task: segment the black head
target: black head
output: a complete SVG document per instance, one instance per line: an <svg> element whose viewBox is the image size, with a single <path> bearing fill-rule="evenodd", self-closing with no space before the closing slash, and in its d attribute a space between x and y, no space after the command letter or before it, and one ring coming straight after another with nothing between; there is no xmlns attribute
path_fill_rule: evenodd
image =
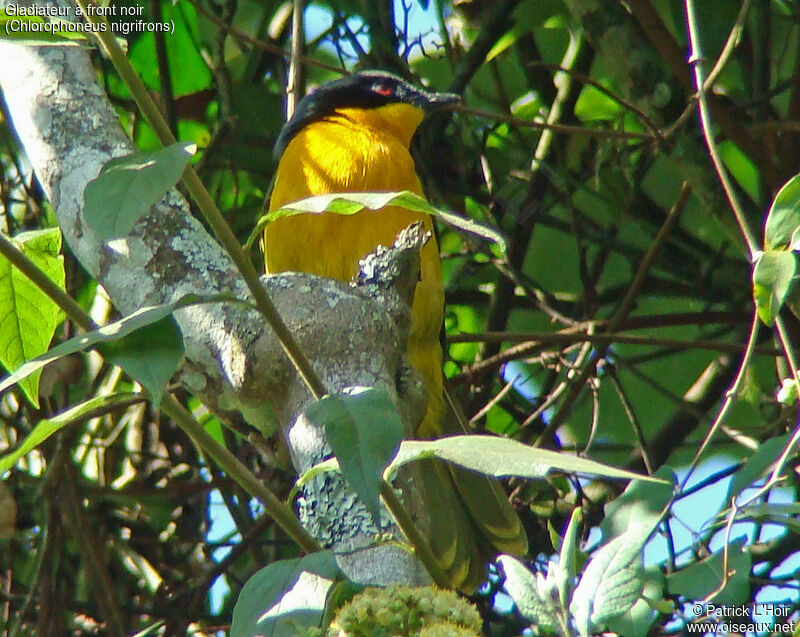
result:
<svg viewBox="0 0 800 637"><path fill-rule="evenodd" d="M338 108L355 107L369 109L393 103L407 103L426 110L461 101L457 94L430 92L413 85L396 75L381 71L362 71L320 86L300 101L291 119L285 124L276 141L273 152L275 159L280 158L289 142L303 127L332 113Z"/></svg>

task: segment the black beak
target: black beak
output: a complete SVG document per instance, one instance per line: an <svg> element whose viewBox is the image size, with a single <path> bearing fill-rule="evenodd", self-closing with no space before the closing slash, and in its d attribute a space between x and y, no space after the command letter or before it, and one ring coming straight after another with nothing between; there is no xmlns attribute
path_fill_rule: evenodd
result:
<svg viewBox="0 0 800 637"><path fill-rule="evenodd" d="M435 110L446 106L452 104L460 103L462 101L460 95L452 93L443 93L429 92L417 89L414 95L410 96L412 104L428 111Z"/></svg>

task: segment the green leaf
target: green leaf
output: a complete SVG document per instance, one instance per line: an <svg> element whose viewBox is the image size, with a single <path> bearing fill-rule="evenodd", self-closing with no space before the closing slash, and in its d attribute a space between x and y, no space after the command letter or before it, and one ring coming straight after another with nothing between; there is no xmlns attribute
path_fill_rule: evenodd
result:
<svg viewBox="0 0 800 637"><path fill-rule="evenodd" d="M9 14L8 8L0 8L0 41L5 40L21 45L32 46L77 46L88 41L84 32L75 30L74 23L56 18L48 20L41 16L34 16Z"/></svg>
<svg viewBox="0 0 800 637"><path fill-rule="evenodd" d="M560 601L565 609L568 605L573 579L577 574L577 555L583 516L581 508L577 506L572 512L559 552L559 562L561 577L557 578Z"/></svg>
<svg viewBox="0 0 800 637"><path fill-rule="evenodd" d="M753 294L759 317L765 324L771 326L780 310L792 284L797 265L797 259L793 252L783 250L779 251L769 251L761 253L755 265L753 272Z"/></svg>
<svg viewBox="0 0 800 637"><path fill-rule="evenodd" d="M739 470L734 474L729 486L725 501L729 503L731 498L737 496L746 488L761 477L773 464L781 454L785 446L791 438L791 433L764 441L753 453Z"/></svg>
<svg viewBox="0 0 800 637"><path fill-rule="evenodd" d="M707 559L692 564L667 576L667 589L670 595L681 595L690 600L699 600L704 599L719 587L723 579L723 552L719 551ZM728 578L725 588L712 599L719 604L740 604L749 600L750 592L749 574L751 567L750 552L741 550L745 544L745 538L738 538L725 548L728 552Z"/></svg>
<svg viewBox="0 0 800 637"><path fill-rule="evenodd" d="M757 203L762 201L761 175L757 167L748 156L744 153L730 140L725 140L718 145L718 150L723 161L733 177L752 200Z"/></svg>
<svg viewBox="0 0 800 637"><path fill-rule="evenodd" d="M636 480L629 485L620 497L605 506L605 517L600 526L605 542L619 536L631 530L638 528L646 529L648 537L658 523L665 508L670 504L676 479L674 474L669 467L663 466L656 472L655 477L662 478L668 483L658 483Z"/></svg>
<svg viewBox="0 0 800 637"><path fill-rule="evenodd" d="M764 234L764 250L783 250L790 246L793 235L800 226L800 175L796 175L783 186L776 196L771 206L766 220Z"/></svg>
<svg viewBox="0 0 800 637"><path fill-rule="evenodd" d="M96 397L74 406L59 414L48 419L40 420L14 450L0 457L0 474L12 468L17 462L21 458L37 447L52 435L64 427L77 421L93 417L97 413L102 413L115 404L120 404L126 397L135 397L135 394L125 393L119 393L105 396Z"/></svg>
<svg viewBox="0 0 800 637"><path fill-rule="evenodd" d="M505 575L504 587L513 600L522 615L545 634L557 632L558 626L556 618L560 611L554 594L556 586L556 571L560 569L558 563L551 562L547 577L534 575L527 567L514 557L507 555L501 555L498 560L502 567Z"/></svg>
<svg viewBox="0 0 800 637"><path fill-rule="evenodd" d="M339 463L342 475L368 508L376 524L380 529L380 511L379 496L384 469L396 452L404 433L401 419L389 395L383 390L370 388L358 393L329 395L306 408L305 415L313 423L324 426L327 438Z"/></svg>
<svg viewBox="0 0 800 637"><path fill-rule="evenodd" d="M622 106L605 93L593 86L584 86L580 92L579 96L576 102L574 112L576 117L582 122L609 121L618 121L622 112Z"/></svg>
<svg viewBox="0 0 800 637"><path fill-rule="evenodd" d="M154 407L158 408L168 383L178 366L184 354L184 347L182 335L173 315L169 314L165 317L132 332L125 337L98 345L98 351L110 362L119 366L140 383L149 393Z"/></svg>
<svg viewBox="0 0 800 637"><path fill-rule="evenodd" d="M333 193L306 198L289 204L279 209L270 212L259 220L246 244L251 245L258 239L267 224L278 219L299 214L314 214L329 213L343 215L352 215L365 210L379 210L390 205L437 217L454 228L497 244L504 256L507 251L507 243L505 237L498 231L483 225L471 219L435 208L424 198L409 191L399 192L361 192Z"/></svg>
<svg viewBox="0 0 800 637"><path fill-rule="evenodd" d="M532 478L542 478L552 470L611 478L644 480L654 482L664 482L658 478L644 476L572 455L532 447L511 439L485 435L458 435L431 441L427 440L403 440L397 455L387 470L387 473L410 461L427 458L435 458L494 477L514 476Z"/></svg>
<svg viewBox="0 0 800 637"><path fill-rule="evenodd" d="M46 353L26 362L13 373L0 382L0 392L17 383L50 363L63 357L121 339L135 332L164 319L177 309L196 304L227 302L239 303L251 307L247 303L227 294L204 296L189 294L172 303L142 308L128 316L91 332L77 336L53 348ZM157 358L163 354L163 347L158 347L154 353ZM119 353L124 362L124 348ZM138 371L141 367L135 366L134 372ZM130 374L137 380L139 380L134 373ZM117 352L111 351L112 356ZM145 381L140 380L144 386ZM123 364L123 369L127 370Z"/></svg>
<svg viewBox="0 0 800 637"><path fill-rule="evenodd" d="M0 362L9 371L17 369L27 360L40 355L47 350L61 316L61 309L29 279L6 259L0 255L0 305L3 309L0 319ZM65 289L65 276L63 258L59 253L61 248L61 232L56 228L22 233L10 241L20 250L61 289ZM20 387L30 402L38 408L38 391L40 370L20 383Z"/></svg>
<svg viewBox="0 0 800 637"><path fill-rule="evenodd" d="M127 156L109 161L103 168L98 176L87 185L84 196L85 200L84 214L88 224L101 242L126 236L139 218L148 212L178 180L197 148L194 143L180 142L159 150L138 152Z"/></svg>
<svg viewBox="0 0 800 637"><path fill-rule="evenodd" d="M234 608L230 637L295 637L301 632L298 628L310 628L319 626L324 610L328 591L341 574L331 551L322 551L298 558L274 562L256 572L245 584L240 593Z"/></svg>
<svg viewBox="0 0 800 637"><path fill-rule="evenodd" d="M609 618L606 622L606 628L612 632L627 637L647 637L657 616L656 611L667 614L671 614L675 611L674 604L670 601L662 600L664 583L664 576L658 569L651 569L643 572L643 579L644 587L640 598L628 611L614 618Z"/></svg>
<svg viewBox="0 0 800 637"><path fill-rule="evenodd" d="M570 609L581 635L590 635L604 627L607 621L629 611L640 597L643 586L642 561L642 551L647 535L637 530L633 530L612 540L599 550L587 565L573 594Z"/></svg>

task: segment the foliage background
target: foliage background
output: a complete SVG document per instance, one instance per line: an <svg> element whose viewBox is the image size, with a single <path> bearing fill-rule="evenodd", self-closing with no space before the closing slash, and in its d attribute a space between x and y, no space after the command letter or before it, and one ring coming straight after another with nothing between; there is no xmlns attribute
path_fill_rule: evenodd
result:
<svg viewBox="0 0 800 637"><path fill-rule="evenodd" d="M649 554L666 573L684 569L722 546L732 474L741 490L758 481L791 442L788 435L756 456L763 442L793 431L798 411L774 399L783 378L791 376L783 350L796 342L797 321L786 313L790 339L782 345L769 328L761 327L756 355L743 367L742 354L754 316L749 255L709 157L697 116L683 2L670 0L611 2L540 0L377 2L341 0L308 4L299 93L354 68L382 68L409 73L432 87L464 94L465 107L428 119L415 138L414 153L431 201L502 229L511 240L507 258L444 227L440 237L447 288L448 373L476 427L641 471L668 465L682 476L711 427L737 371L744 370L737 398L706 452L692 505L663 524ZM105 597L130 631L164 620L166 634L184 634L189 626L208 634L229 624L238 589L257 567L298 551L229 479L204 460L184 435L147 404L136 404L68 428L27 456L2 484L18 511L11 539L0 540L0 626L9 634L104 634L105 608L93 589L96 568L107 571L114 593ZM259 215L273 169L270 149L282 124L292 34L290 4L278 2L152 2L145 4L143 19L175 21L175 35L130 34L128 56L161 105L178 138L202 147L196 167L243 243ZM765 213L779 186L797 172L800 143L800 3L782 0L724 1L696 4L705 64L710 69L734 29L741 27L739 42L709 92L712 133L751 230L760 238ZM742 580L747 599L787 600L797 610L797 511L778 509L777 502L797 503L797 481L791 461L783 486L748 492L769 505L752 524L733 526L732 537L745 535L755 569ZM16 445L36 423L89 396L132 386L122 373L94 356L74 356L45 372L36 409L15 388L1 396L0 450ZM551 528L560 534L576 501L585 508L586 533L602 519L602 505L615 491L556 478L541 484L508 483L537 553L552 554ZM0 126L0 210L7 234L55 225L6 117ZM260 457L186 395L184 400L215 434L279 494L288 495L293 475ZM133 140L143 150L159 146L115 72L98 53L97 72ZM115 314L64 247L67 290L99 319ZM492 606L489 590L482 608L494 634L518 634L523 621ZM228 535L209 540L211 492L225 505L235 526ZM679 630L685 618L667 612L651 618L656 632ZM209 590L224 575L231 592L212 604ZM693 598L677 589L663 591L678 607ZM233 546L223 560L210 559L216 548ZM57 329L57 340L74 333L67 321Z"/></svg>

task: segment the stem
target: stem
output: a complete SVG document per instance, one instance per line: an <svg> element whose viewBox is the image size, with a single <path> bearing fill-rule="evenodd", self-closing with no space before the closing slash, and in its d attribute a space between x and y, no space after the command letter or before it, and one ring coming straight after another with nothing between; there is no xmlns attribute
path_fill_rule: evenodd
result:
<svg viewBox="0 0 800 637"><path fill-rule="evenodd" d="M286 354L292 362L314 398L319 399L326 393L326 389L314 371L310 362L280 317L274 305L261 285L255 269L192 166L187 166L182 177L189 192L219 241L229 254L246 283L260 311L274 331ZM120 47L104 16L90 15L87 9L87 0L76 0L87 19L94 24L106 24L106 30L96 33L102 49L109 58L122 79L129 89L137 105L163 145L167 146L177 143L162 115L143 83Z"/></svg>
<svg viewBox="0 0 800 637"><path fill-rule="evenodd" d="M719 155L716 144L712 134L712 126L705 82L705 74L699 36L694 0L685 0L685 4L690 48L690 55L689 62L693 68L699 106L701 129L716 172L724 190L746 245L749 259L752 264L754 255L758 249L758 244L741 207L732 184Z"/></svg>
<svg viewBox="0 0 800 637"><path fill-rule="evenodd" d="M298 103L302 97L303 87L301 58L303 53L304 43L304 28L303 17L305 5L305 0L293 0L291 53L289 71L289 78L286 89L287 94L286 119L289 120L294 112Z"/></svg>
<svg viewBox="0 0 800 637"><path fill-rule="evenodd" d="M447 343L489 342L520 343L525 346L524 350L516 353L512 358L516 358L531 355L536 347L545 347L549 345L560 345L567 346L583 342L587 342L601 345L626 344L675 349L693 349L732 353L739 353L747 347L743 344L712 340L700 340L696 341L655 337L637 336L615 333L603 333L599 334L581 333L574 334L564 333L541 333L490 332L486 333L464 333L447 336ZM754 353L773 356L780 354L780 351L771 347L756 347ZM510 357L504 357L498 364L507 361Z"/></svg>
<svg viewBox="0 0 800 637"><path fill-rule="evenodd" d="M733 383L726 393L725 399L716 417L693 459L685 476L680 486L681 493L686 486L702 455L718 429L722 424L734 402L744 378L757 341L759 326L759 319L756 312L754 312L750 333L744 355L740 364L738 373Z"/></svg>

